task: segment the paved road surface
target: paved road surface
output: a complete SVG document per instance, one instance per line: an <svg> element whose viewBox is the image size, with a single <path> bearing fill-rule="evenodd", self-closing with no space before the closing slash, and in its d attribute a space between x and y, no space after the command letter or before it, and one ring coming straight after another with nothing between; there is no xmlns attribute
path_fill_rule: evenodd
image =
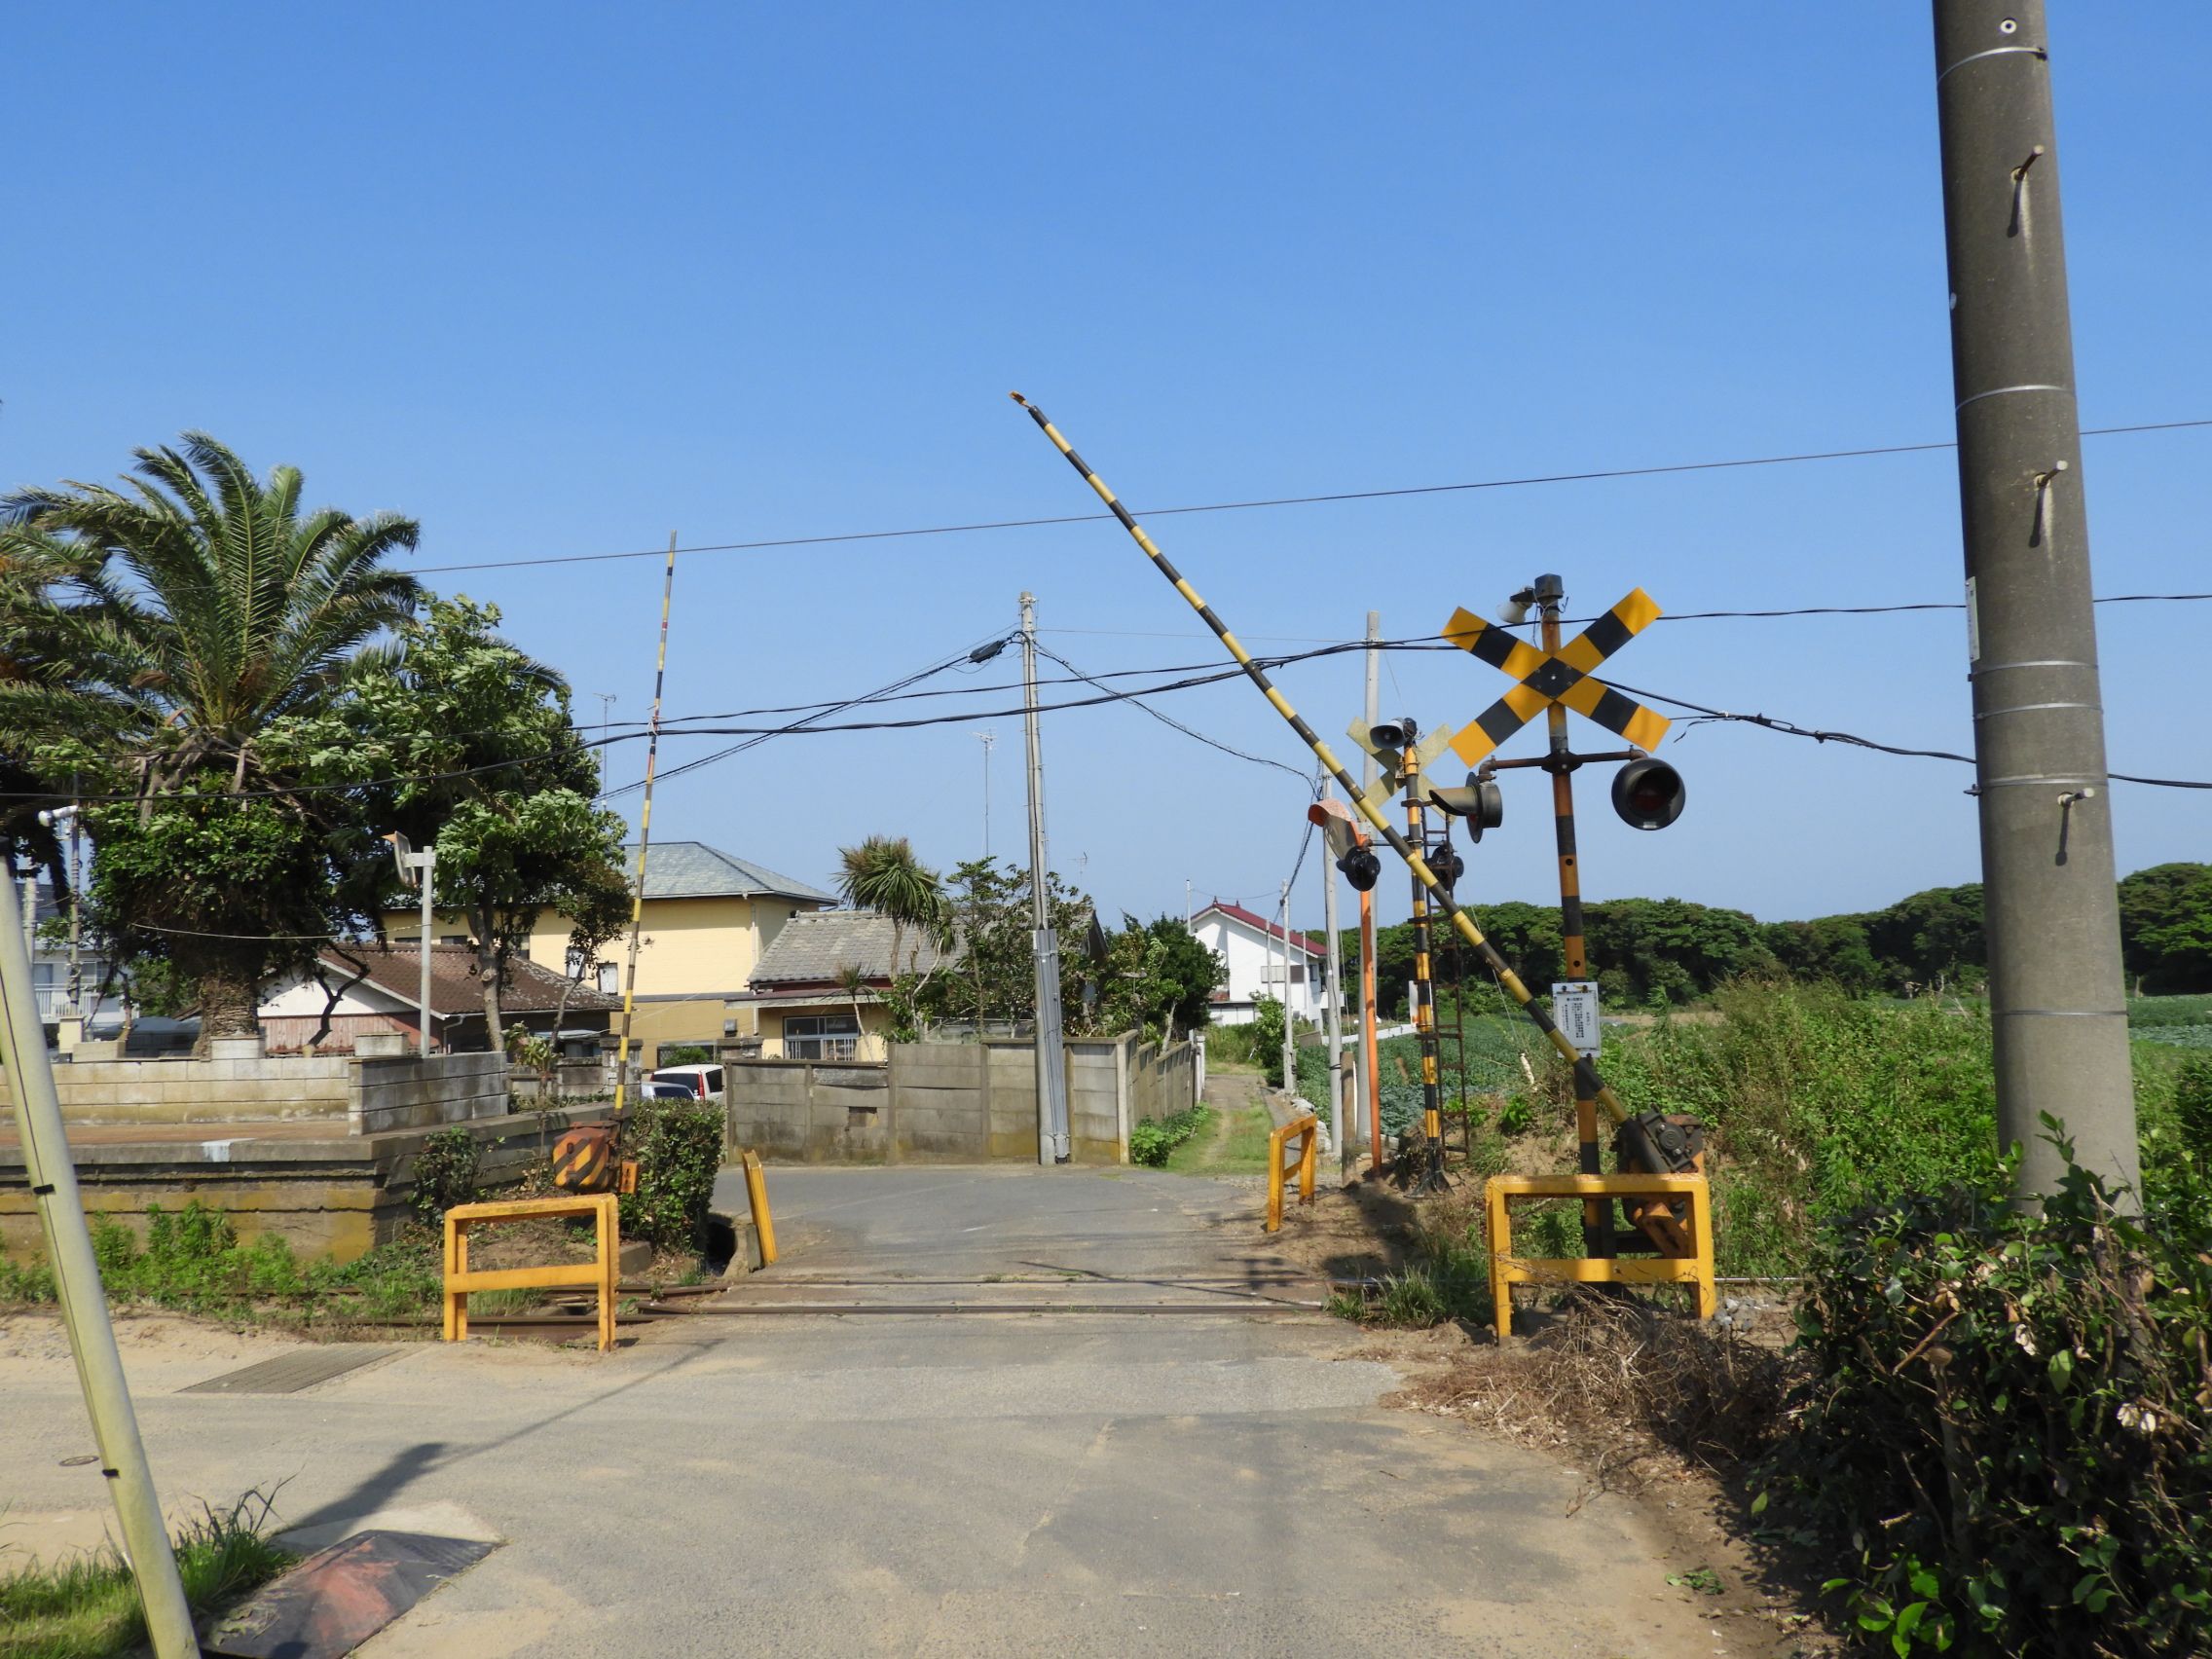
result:
<svg viewBox="0 0 2212 1659"><path fill-rule="evenodd" d="M1353 1337L1323 1318L1102 1315L723 1317L662 1323L611 1357L490 1343L420 1346L303 1393L269 1397L179 1394L180 1387L281 1348L277 1341L133 1320L126 1352L164 1492L216 1499L282 1480L281 1512L312 1540L340 1536L364 1520L505 1538L504 1546L361 1650L365 1657L506 1655L1328 1655L1688 1656L1731 1650L1664 1579L1649 1523L1614 1498L1572 1507L1580 1483L1548 1459L1378 1402L1396 1381L1383 1364L1341 1358ZM1000 1169L770 1170L790 1272L843 1277L969 1277L1045 1270L1224 1277L1264 1272L1251 1187L1143 1173ZM67 1358L51 1320L0 1324L0 1470L10 1522L37 1530L85 1525L104 1501L96 1470L59 1463L90 1445Z"/></svg>

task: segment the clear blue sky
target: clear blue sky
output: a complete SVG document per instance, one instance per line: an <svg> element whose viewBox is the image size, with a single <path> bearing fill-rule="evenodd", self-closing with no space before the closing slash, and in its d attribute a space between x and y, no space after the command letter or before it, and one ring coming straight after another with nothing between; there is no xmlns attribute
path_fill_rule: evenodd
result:
<svg viewBox="0 0 2212 1659"><path fill-rule="evenodd" d="M315 499L420 516L424 566L1080 512L1090 498L1004 394L1027 391L1136 507L1946 439L1952 424L1928 7L1881 5L1457 6L28 8L12 16L1 167L11 234L0 275L0 484L112 477L132 446L205 427L260 465L300 463ZM1356 636L1371 606L1391 635L1423 634L1549 569L1591 609L1642 583L1670 610L1957 599L1962 583L1953 460L1936 454L1158 520L1161 543L1235 628L1256 641ZM1119 532L1100 524L682 560L668 686L675 715L862 691L1010 627L1021 588L1035 589L1048 643L1092 672L1219 655ZM2203 117L2212 10L2054 0L2054 55L2083 412L2088 425L2212 417L2212 126ZM1586 773L1585 886L1596 895L1672 894L1779 917L1860 907L1978 873L1966 768L1856 754L1741 728L1701 728L1678 743L1691 809L1664 835L1617 827ZM1124 707L1047 720L1052 860L1114 911L1272 892L1296 852L1305 796L1285 775L1226 759ZM896 830L946 866L981 847L981 747L963 727L780 742L666 787L655 835L696 837L820 882L842 841ZM1630 683L1929 748L1969 747L1962 619L1939 612L1869 619L1660 624L1617 659ZM511 637L571 677L581 719L645 714L661 572L645 560L426 577L502 606ZM2203 589L2212 431L2088 439L2085 468L2099 591ZM2203 606L2105 607L2099 620L2116 767L2212 778ZM1553 891L1547 801L1524 777L1462 893L1541 900ZM2212 796L2118 786L2121 868L2208 855ZM1503 682L1457 654L1393 659L1384 703L1432 723L1471 718ZM1301 763L1296 742L1247 685L1229 683L1163 705L1223 740ZM1358 710L1356 656L1289 670L1289 696L1331 735ZM1019 851L1019 721L998 720L993 849ZM1298 915L1320 919L1310 860Z"/></svg>

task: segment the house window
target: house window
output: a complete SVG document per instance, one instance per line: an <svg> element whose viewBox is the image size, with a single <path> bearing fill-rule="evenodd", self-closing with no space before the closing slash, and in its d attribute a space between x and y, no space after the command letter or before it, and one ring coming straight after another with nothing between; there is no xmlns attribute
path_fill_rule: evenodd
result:
<svg viewBox="0 0 2212 1659"><path fill-rule="evenodd" d="M853 1014L786 1016L783 1025L785 1052L788 1059L851 1060L857 1055L860 1025Z"/></svg>
<svg viewBox="0 0 2212 1659"><path fill-rule="evenodd" d="M598 989L602 994L616 995L620 993L620 968L617 964L602 963L598 971Z"/></svg>
<svg viewBox="0 0 2212 1659"><path fill-rule="evenodd" d="M1284 984L1285 968L1280 964L1265 967L1262 974L1262 983L1272 985ZM1298 963L1288 966L1288 984L1304 984L1306 976L1306 968Z"/></svg>

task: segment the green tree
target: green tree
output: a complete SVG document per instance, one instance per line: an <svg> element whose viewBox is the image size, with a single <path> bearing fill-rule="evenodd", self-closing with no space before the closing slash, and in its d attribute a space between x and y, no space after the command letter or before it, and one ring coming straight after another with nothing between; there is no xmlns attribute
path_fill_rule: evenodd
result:
<svg viewBox="0 0 2212 1659"><path fill-rule="evenodd" d="M940 1022L974 1022L979 1031L986 1023L1028 1020L1036 1015L1028 871L987 858L957 865L947 878L947 920L959 957L956 969L940 977L933 976L916 988L919 1014ZM1091 913L1088 902L1048 871L1048 906L1060 940L1063 1018L1069 1031L1087 1030L1084 990L1090 968L1082 945Z"/></svg>
<svg viewBox="0 0 2212 1659"><path fill-rule="evenodd" d="M567 682L498 635L498 608L461 598L434 600L421 618L401 625L389 672L355 682L314 726L326 771L362 785L364 802L377 827L436 849L437 902L465 917L472 935L491 1048L504 1046L499 994L509 981L511 964L546 910L609 912L627 896L621 866L624 822L593 804L601 784L598 758L573 726Z"/></svg>
<svg viewBox="0 0 2212 1659"><path fill-rule="evenodd" d="M2165 992L2212 991L2212 865L2177 863L2154 866L2132 873L2118 884L2123 961L2145 989Z"/></svg>
<svg viewBox="0 0 2212 1659"><path fill-rule="evenodd" d="M840 848L839 893L849 906L876 911L890 920L894 933L889 970L893 977L915 971L922 940L942 935L948 911L942 879L938 872L919 863L907 838L870 834L855 847ZM917 930L915 951L910 957L903 951L906 930Z"/></svg>
<svg viewBox="0 0 2212 1659"><path fill-rule="evenodd" d="M1122 927L1109 940L1094 1022L1107 1033L1134 1029L1163 1041L1172 1041L1178 1030L1187 1033L1209 1022L1213 991L1227 981L1226 964L1192 935L1184 919L1165 915L1146 924L1124 913Z"/></svg>
<svg viewBox="0 0 2212 1659"><path fill-rule="evenodd" d="M45 777L76 776L89 795L123 795L87 807L94 844L93 917L111 951L165 962L199 1004L208 1036L254 1032L260 988L274 971L310 959L316 940L361 922L362 869L374 853L348 793L313 789L313 756L298 729L357 679L388 665L379 638L410 618L420 595L414 581L386 563L417 542L416 522L387 512L358 519L332 507L302 511L302 474L282 465L259 481L234 453L203 433L187 433L178 449L142 448L122 488L81 483L20 490L0 501L0 526L63 550L70 565L37 611L41 646L57 667L0 686L0 752L28 756Z"/></svg>

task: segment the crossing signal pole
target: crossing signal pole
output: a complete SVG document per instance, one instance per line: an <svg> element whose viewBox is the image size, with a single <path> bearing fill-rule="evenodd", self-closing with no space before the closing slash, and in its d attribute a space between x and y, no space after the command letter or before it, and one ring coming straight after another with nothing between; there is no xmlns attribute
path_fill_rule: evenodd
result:
<svg viewBox="0 0 2212 1659"><path fill-rule="evenodd" d="M1382 1144L1380 1118L1381 1074L1377 1033L1376 922L1371 880L1360 891L1360 921L1362 1074L1372 1170L1382 1167ZM1380 721L1380 613L1372 610L1367 614L1364 688L1364 719L1370 727ZM1367 752L1362 771L1362 791L1374 791L1378 780L1377 756Z"/></svg>
<svg viewBox="0 0 2212 1659"><path fill-rule="evenodd" d="M1412 1014L1419 1051L1423 1108L1419 1173L1413 1184L1416 1192L1439 1190L1445 1186L1438 1041L1433 997L1429 887L1416 874L1412 884L1412 921L1415 933L1415 971ZM1407 843L1425 852L1427 837L1421 774L1414 768L1406 774ZM1404 750L1414 751L1419 734L1411 718L1402 720Z"/></svg>
<svg viewBox="0 0 2212 1659"><path fill-rule="evenodd" d="M1549 772L1551 778L1561 903L1564 976L1570 984L1589 980L1573 806L1572 776L1576 764L1571 757L1566 707L1555 700L1546 709ZM1531 590L1540 610L1540 637L1543 650L1556 656L1562 645L1561 615L1565 598L1563 582L1556 573L1537 576ZM1579 1171L1586 1174L1602 1173L1596 1105L1589 1091L1577 1080L1575 1097ZM1613 1255L1611 1205L1595 1198L1584 1202L1585 1251L1593 1257Z"/></svg>
<svg viewBox="0 0 2212 1659"><path fill-rule="evenodd" d="M2117 909L2114 858L2044 0L1936 0L1934 9L1970 655L2000 1142L2024 1152L2017 1178L2023 1198L2053 1192L2063 1171L2057 1151L2044 1141L2043 1116L2060 1121L2082 1165L2134 1190L2139 1166Z"/></svg>

